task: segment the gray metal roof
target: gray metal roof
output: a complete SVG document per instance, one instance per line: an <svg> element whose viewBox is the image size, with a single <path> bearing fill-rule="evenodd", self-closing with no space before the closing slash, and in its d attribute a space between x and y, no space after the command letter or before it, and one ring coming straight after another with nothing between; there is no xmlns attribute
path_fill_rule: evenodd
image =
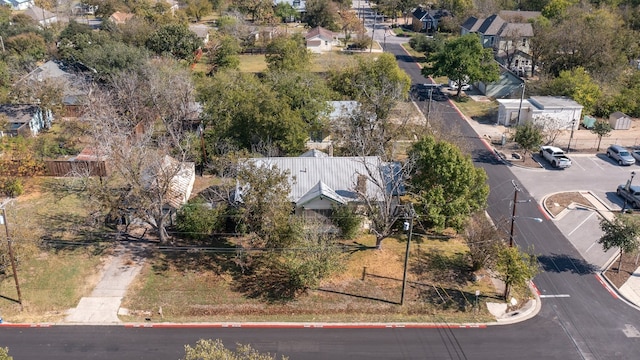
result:
<svg viewBox="0 0 640 360"><path fill-rule="evenodd" d="M350 201L357 200L358 196L355 190L360 175L367 177L366 186L367 197L374 199L382 200L384 196L381 189L374 185L368 177L369 172L367 168L371 170L372 175L378 183L382 183L381 167L384 163L377 157L271 157L269 158L257 158L249 159L259 166L267 166L289 171L289 181L291 185L290 201L297 203L306 194L320 182L324 183L338 195Z"/></svg>
<svg viewBox="0 0 640 360"><path fill-rule="evenodd" d="M320 181L313 187L296 202L296 205L299 207L304 205L310 202L319 197L323 196L331 200L336 203L342 204L346 204L348 201L339 195L332 189L321 181Z"/></svg>
<svg viewBox="0 0 640 360"><path fill-rule="evenodd" d="M529 98L529 102L534 106L540 109L553 109L576 108L583 108L583 106L571 99L567 97L545 96L536 96Z"/></svg>
<svg viewBox="0 0 640 360"><path fill-rule="evenodd" d="M327 102L330 107L330 112L328 116L330 120L335 120L347 117L352 115L359 110L360 104L358 101L329 101Z"/></svg>

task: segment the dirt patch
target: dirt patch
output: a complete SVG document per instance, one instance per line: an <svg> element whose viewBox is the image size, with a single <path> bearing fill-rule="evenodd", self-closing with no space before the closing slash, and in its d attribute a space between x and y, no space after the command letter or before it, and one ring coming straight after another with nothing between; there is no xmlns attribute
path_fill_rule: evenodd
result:
<svg viewBox="0 0 640 360"><path fill-rule="evenodd" d="M564 192L562 193L554 194L545 199L545 208L555 217L572 204L577 204L578 206L593 207L593 204L588 200L579 192Z"/></svg>
<svg viewBox="0 0 640 360"><path fill-rule="evenodd" d="M640 262L638 258L638 254L624 254L622 258L622 263L620 264L618 260L614 261L612 265L605 271L604 275L619 289L632 275L635 270L640 266ZM619 267L620 271L617 271Z"/></svg>

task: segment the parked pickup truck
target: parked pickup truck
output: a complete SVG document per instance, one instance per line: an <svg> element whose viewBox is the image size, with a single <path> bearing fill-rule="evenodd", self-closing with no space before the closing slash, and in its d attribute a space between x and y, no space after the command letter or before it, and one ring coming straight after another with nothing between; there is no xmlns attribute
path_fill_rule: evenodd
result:
<svg viewBox="0 0 640 360"><path fill-rule="evenodd" d="M542 146L540 149L540 156L546 159L553 167L558 168L569 168L572 164L571 160L568 158L560 148L552 146Z"/></svg>
<svg viewBox="0 0 640 360"><path fill-rule="evenodd" d="M619 185L616 192L618 196L622 197L626 203L631 204L632 207L636 208L640 208L640 186L629 186L627 189L627 185Z"/></svg>

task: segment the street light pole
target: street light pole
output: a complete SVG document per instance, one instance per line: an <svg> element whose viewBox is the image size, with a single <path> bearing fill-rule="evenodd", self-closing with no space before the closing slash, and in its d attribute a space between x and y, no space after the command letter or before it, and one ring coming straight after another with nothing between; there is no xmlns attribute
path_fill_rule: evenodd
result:
<svg viewBox="0 0 640 360"><path fill-rule="evenodd" d="M412 233L414 217L413 207L409 203L408 210L408 215L407 213L404 215L409 217L409 222L405 221L404 225L404 229L409 231L405 254L403 275L400 305L404 305L405 294L407 279L408 264L410 251L410 246L412 238Z"/></svg>
<svg viewBox="0 0 640 360"><path fill-rule="evenodd" d="M567 147L567 153L569 153L572 139L573 138L575 125L576 120L575 119L571 121L571 131L570 136L569 143Z"/></svg>
<svg viewBox="0 0 640 360"><path fill-rule="evenodd" d="M426 119L427 121L427 129L429 129L430 125L430 121L429 119L430 115L430 111L432 102L432 98L433 88L429 88L429 101L428 106Z"/></svg>

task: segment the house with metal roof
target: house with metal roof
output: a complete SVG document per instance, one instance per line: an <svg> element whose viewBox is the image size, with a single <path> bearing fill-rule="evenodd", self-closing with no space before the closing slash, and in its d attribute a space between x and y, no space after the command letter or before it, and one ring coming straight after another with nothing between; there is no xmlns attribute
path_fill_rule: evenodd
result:
<svg viewBox="0 0 640 360"><path fill-rule="evenodd" d="M36 21L40 26L45 27L54 23L58 22L57 15L45 9L36 6L32 6L25 10L24 14Z"/></svg>
<svg viewBox="0 0 640 360"><path fill-rule="evenodd" d="M339 45L339 41L337 39L337 34L329 30L319 26L308 31L305 37L306 42L306 46L308 50L314 53L324 53L322 52L332 51L334 46Z"/></svg>
<svg viewBox="0 0 640 360"><path fill-rule="evenodd" d="M291 190L289 198L294 205L296 214L308 216L329 215L334 205L344 205L350 203L360 204L365 198L370 200L383 202L389 195L397 195L400 188L399 184L400 178L393 169L398 169L391 163L385 163L378 157L373 156L363 157L352 157L310 156L306 155L299 157L279 157L253 158L249 160L260 166L274 167L282 171L288 171Z"/></svg>
<svg viewBox="0 0 640 360"><path fill-rule="evenodd" d="M33 6L35 6L35 4L33 0L0 0L0 5L3 5L8 6L13 10L19 10L17 11L25 10Z"/></svg>

